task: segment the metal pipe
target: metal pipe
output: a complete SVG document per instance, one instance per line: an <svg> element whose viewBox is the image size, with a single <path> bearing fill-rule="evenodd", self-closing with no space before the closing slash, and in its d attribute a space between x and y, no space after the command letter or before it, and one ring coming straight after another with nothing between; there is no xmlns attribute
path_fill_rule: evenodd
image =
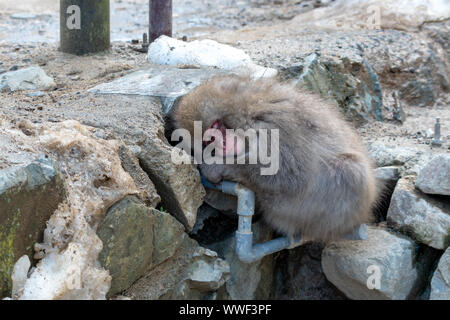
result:
<svg viewBox="0 0 450 320"><path fill-rule="evenodd" d="M172 36L172 0L149 0L149 43L151 43L163 34L170 37Z"/></svg>
<svg viewBox="0 0 450 320"><path fill-rule="evenodd" d="M110 0L104 0L89 1L81 0L60 0L60 49L62 52L79 55L107 50L110 46Z"/></svg>
<svg viewBox="0 0 450 320"><path fill-rule="evenodd" d="M238 200L237 213L239 215L238 228L235 234L235 251L238 257L242 262L251 263L261 259L265 256L285 249L291 249L303 244L301 237L282 237L259 244L253 244L253 234L251 230L252 218L254 211L255 199L254 192L234 182L224 181L218 184L213 184L201 176L201 180L204 187L220 191L229 194L237 196ZM361 225L344 237L346 240L362 240L367 238L368 230L367 225Z"/></svg>
<svg viewBox="0 0 450 320"><path fill-rule="evenodd" d="M441 136L441 132L440 119L441 118L437 117L434 129L434 137L432 141L432 145L439 146L443 145L442 144L442 142L440 138Z"/></svg>
<svg viewBox="0 0 450 320"><path fill-rule="evenodd" d="M239 215L238 228L235 235L235 250L238 257L242 262L250 263L261 259L265 256L287 248L292 248L301 244L301 237L291 238L287 237L283 237L268 241L261 244L253 244L253 234L251 230L252 218L254 214L255 197L254 192L241 186L237 183L226 181L224 181L218 184L213 184L207 180L202 175L202 182L205 187L223 192L229 194L237 196L238 200L237 213Z"/></svg>

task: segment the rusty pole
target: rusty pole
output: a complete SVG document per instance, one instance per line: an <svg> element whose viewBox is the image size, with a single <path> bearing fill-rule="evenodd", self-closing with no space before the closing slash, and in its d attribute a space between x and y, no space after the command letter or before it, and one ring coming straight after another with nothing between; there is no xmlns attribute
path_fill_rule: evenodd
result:
<svg viewBox="0 0 450 320"><path fill-rule="evenodd" d="M151 43L161 35L172 36L172 0L149 0L149 42Z"/></svg>

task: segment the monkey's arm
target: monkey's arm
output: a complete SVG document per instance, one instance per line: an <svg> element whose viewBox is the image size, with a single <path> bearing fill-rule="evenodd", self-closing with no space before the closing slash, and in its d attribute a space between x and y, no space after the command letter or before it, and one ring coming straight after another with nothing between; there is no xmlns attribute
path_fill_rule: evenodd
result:
<svg viewBox="0 0 450 320"><path fill-rule="evenodd" d="M298 194L301 190L307 186L307 178L292 170L287 169L287 165L281 162L279 170L273 175L261 175L261 165L258 164L254 165L245 164L247 165L230 164L232 165L214 164L209 165L203 164L199 164L199 169L202 175L208 180L213 183L218 183L221 181L230 181L237 182L254 191L261 191L273 193Z"/></svg>
<svg viewBox="0 0 450 320"><path fill-rule="evenodd" d="M198 165L198 168L201 174L209 181L216 184L223 180L225 173L226 170L225 165L221 164L205 164L203 163Z"/></svg>

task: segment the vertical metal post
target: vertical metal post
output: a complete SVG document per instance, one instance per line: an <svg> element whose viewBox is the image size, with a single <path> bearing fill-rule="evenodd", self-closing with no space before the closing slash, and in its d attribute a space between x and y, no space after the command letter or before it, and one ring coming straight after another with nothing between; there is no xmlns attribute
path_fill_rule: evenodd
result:
<svg viewBox="0 0 450 320"><path fill-rule="evenodd" d="M107 50L110 46L110 0L60 0L60 50L64 52L79 55Z"/></svg>
<svg viewBox="0 0 450 320"><path fill-rule="evenodd" d="M149 42L151 43L161 35L172 36L172 0L149 0Z"/></svg>
<svg viewBox="0 0 450 320"><path fill-rule="evenodd" d="M441 132L440 119L441 118L437 117L434 129L434 137L432 141L432 145L439 146L443 145L442 144L441 137Z"/></svg>

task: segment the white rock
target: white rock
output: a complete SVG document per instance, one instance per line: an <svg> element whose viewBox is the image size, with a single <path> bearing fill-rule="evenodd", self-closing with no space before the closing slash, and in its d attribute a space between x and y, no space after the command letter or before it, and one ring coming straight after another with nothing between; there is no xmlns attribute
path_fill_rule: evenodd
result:
<svg viewBox="0 0 450 320"><path fill-rule="evenodd" d="M196 258L196 260L191 268L187 278L191 285L191 286L203 291L215 291L225 284L229 277L230 267L227 262L217 257L217 253L213 251L200 247L198 247L194 253L193 258Z"/></svg>
<svg viewBox="0 0 450 320"><path fill-rule="evenodd" d="M11 15L10 17L13 19L22 20L35 19L37 16L31 13L27 13L26 12L22 13L16 13Z"/></svg>
<svg viewBox="0 0 450 320"><path fill-rule="evenodd" d="M396 166L386 166L388 167L383 167L377 168L374 170L375 176L377 179L385 183L394 182L398 180L399 178L399 168Z"/></svg>
<svg viewBox="0 0 450 320"><path fill-rule="evenodd" d="M424 167L420 170L419 174L416 181L416 187L420 189L423 192L429 194L450 195L450 154L443 154L435 157Z"/></svg>
<svg viewBox="0 0 450 320"><path fill-rule="evenodd" d="M418 268L417 255L417 246L414 241L381 228L370 227L368 239L361 241L345 241L329 244L322 253L322 266L327 279L331 282L348 297L352 299L405 299L413 297L419 293L423 286L422 275Z"/></svg>
<svg viewBox="0 0 450 320"><path fill-rule="evenodd" d="M55 87L56 85L53 79L46 75L45 71L39 67L30 67L28 68L22 69L1 74L0 77L0 90L7 87L10 91L29 90L49 90Z"/></svg>
<svg viewBox="0 0 450 320"><path fill-rule="evenodd" d="M26 282L23 293L20 297L21 300L30 300L37 299L41 300L64 299L77 299L84 300L104 297L109 289L109 281L108 276L89 279L89 286L85 286L83 277L90 277L91 270L86 270L89 263L89 254L79 244L73 243L69 243L68 248L61 253L52 253L48 255L42 260ZM101 272L100 267L97 271ZM89 267L95 268L93 265Z"/></svg>
<svg viewBox="0 0 450 320"><path fill-rule="evenodd" d="M381 142L376 141L368 146L368 149L370 156L376 163L379 167L390 166L395 166L402 165L409 161L413 160L420 156L421 151L408 147L400 147L391 145L387 145Z"/></svg>
<svg viewBox="0 0 450 320"><path fill-rule="evenodd" d="M387 221L389 225L398 230L406 232L416 240L437 249L444 249L449 245L448 241L450 233L450 209L448 205L439 202L414 189L414 184L413 177L405 177L399 180L392 196L390 205L387 216Z"/></svg>
<svg viewBox="0 0 450 320"><path fill-rule="evenodd" d="M277 74L277 70L256 65L244 51L212 40L197 40L190 42L182 41L165 36L162 36L157 39L149 46L148 55L148 61L153 64L170 65L192 65L209 67L213 67L225 70L233 71L243 75L251 76L255 78L266 77L272 77Z"/></svg>
<svg viewBox="0 0 450 320"><path fill-rule="evenodd" d="M418 175L421 169L433 158L434 154L430 152L427 148L420 147L400 146L379 141L368 144L369 157L375 162L378 167L394 166L398 166L401 174L401 176L408 175Z"/></svg>
<svg viewBox="0 0 450 320"><path fill-rule="evenodd" d="M441 257L437 268L433 276L431 281L431 285L430 300L450 300L450 248L448 248Z"/></svg>

